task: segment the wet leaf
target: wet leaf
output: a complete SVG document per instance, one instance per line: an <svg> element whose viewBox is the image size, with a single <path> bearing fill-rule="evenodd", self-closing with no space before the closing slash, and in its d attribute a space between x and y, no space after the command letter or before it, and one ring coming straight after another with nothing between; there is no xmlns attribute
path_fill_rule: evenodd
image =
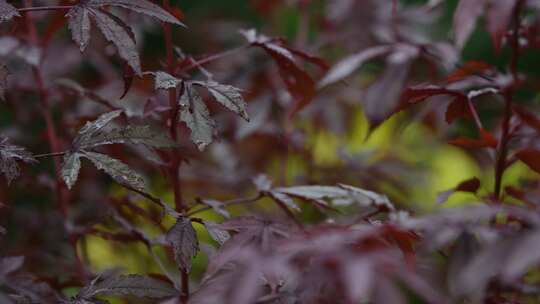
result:
<svg viewBox="0 0 540 304"><path fill-rule="evenodd" d="M166 131L147 125L133 126L135 125L129 125L124 127L112 129L111 131L99 133L80 144L82 148L88 148L112 144L141 144L152 147L159 148L171 148L176 146L176 144L168 135Z"/></svg>
<svg viewBox="0 0 540 304"><path fill-rule="evenodd" d="M329 201L338 206L356 204L359 206L364 207L373 206L385 211L394 210L394 207L387 197L374 192L347 185L331 186L309 185L311 186L299 186L275 188L270 191L270 195L276 199L280 200L289 205L288 200L286 196L294 197L314 202L322 206L327 205L325 201Z"/></svg>
<svg viewBox="0 0 540 304"><path fill-rule="evenodd" d="M68 188L71 189L76 182L78 178L79 173L81 166L81 162L80 160L81 154L76 152L74 153L69 153L64 156L61 173L63 179Z"/></svg>
<svg viewBox="0 0 540 304"><path fill-rule="evenodd" d="M181 82L181 80L165 72L161 71L158 71L153 73L153 74L155 78L155 89L158 90L164 90L176 88Z"/></svg>
<svg viewBox="0 0 540 304"><path fill-rule="evenodd" d="M108 5L120 7L128 9L138 13L146 15L157 19L161 21L170 23L182 26L185 26L178 19L168 12L159 6L149 1L145 0L90 0L88 4L94 6L99 6Z"/></svg>
<svg viewBox="0 0 540 304"><path fill-rule="evenodd" d="M135 189L141 191L145 191L146 186L145 183L144 178L121 161L114 159L106 155L94 152L86 151L81 152L81 156L86 158L90 160L99 170L102 170L114 179L118 183Z"/></svg>
<svg viewBox="0 0 540 304"><path fill-rule="evenodd" d="M229 85L225 85L212 81L208 81L206 82L195 82L192 84L200 85L206 88L214 97L218 102L228 109L237 114L241 117L247 121L249 121L248 114L246 108L247 106L241 94L241 90L235 87Z"/></svg>
<svg viewBox="0 0 540 304"><path fill-rule="evenodd" d="M190 272L191 268L191 259L196 255L199 250L199 244L196 232L192 225L191 219L184 217L178 219L174 226L166 233L166 239L173 248L175 259L177 263L183 271Z"/></svg>
<svg viewBox="0 0 540 304"><path fill-rule="evenodd" d="M20 15L18 11L15 7L8 3L4 0L0 0L0 23L11 20L14 17L19 17Z"/></svg>
<svg viewBox="0 0 540 304"><path fill-rule="evenodd" d="M209 199L203 199L199 201L201 202L201 203L210 207L217 213L221 215L226 218L230 218L231 216L229 212L225 209L225 205L223 202L215 200Z"/></svg>
<svg viewBox="0 0 540 304"><path fill-rule="evenodd" d="M10 144L8 138L4 137L0 139L0 170L7 180L8 184L9 184L20 175L20 170L19 166L17 162L21 161L25 163L37 163L36 159L27 151L22 147Z"/></svg>
<svg viewBox="0 0 540 304"><path fill-rule="evenodd" d="M215 132L215 123L211 117L209 111L204 102L199 94L190 84L186 84L184 92L180 98L179 103L180 107L179 120L185 123L191 131L191 139L202 152L213 140Z"/></svg>
<svg viewBox="0 0 540 304"><path fill-rule="evenodd" d="M91 22L88 9L84 5L79 5L72 8L66 15L68 18L68 26L71 33L73 39L79 47L80 51L84 52L90 41L91 35Z"/></svg>
<svg viewBox="0 0 540 304"><path fill-rule="evenodd" d="M77 136L74 141L74 146L77 148L83 145L87 141L89 140L114 119L120 116L123 112L123 110L116 110L114 111L105 113L99 116L96 120L91 122L87 122L84 127L80 129Z"/></svg>
<svg viewBox="0 0 540 304"><path fill-rule="evenodd" d="M387 196L371 191L348 185L339 184L339 187L348 191L349 199L341 200L334 201L335 205L340 203L349 204L353 203L358 204L362 206L373 206L388 211L395 210L394 205L390 201Z"/></svg>
<svg viewBox="0 0 540 304"><path fill-rule="evenodd" d="M68 18L68 25L73 39L77 44L82 52L85 50L89 43L91 36L91 18L94 20L97 26L108 41L112 43L117 47L119 54L133 69L137 75L141 74L140 62L135 43L135 39L130 27L125 24L121 19L110 13L102 9L103 6L115 6L124 8L153 17L161 21L184 26L178 19L157 5L145 0L87 0L80 3L72 8L66 15Z"/></svg>
<svg viewBox="0 0 540 304"><path fill-rule="evenodd" d="M135 37L130 27L125 24L121 19L110 13L100 9L89 8L88 10L95 20L97 26L108 41L115 45L121 58L125 60L138 75L142 73L140 64L140 60L135 42Z"/></svg>
<svg viewBox="0 0 540 304"><path fill-rule="evenodd" d="M90 299L96 296L131 296L139 298L159 299L170 298L174 297L178 295L178 291L173 288L170 284L147 276L131 274L132 275L126 275L112 276L89 286L80 291L79 297L86 299Z"/></svg>
<svg viewBox="0 0 540 304"><path fill-rule="evenodd" d="M282 193L278 191L269 191L268 194L277 202L282 204L287 207L296 211L299 212L301 211L301 208L297 205L293 199L293 198L286 194Z"/></svg>
<svg viewBox="0 0 540 304"><path fill-rule="evenodd" d="M205 221L204 225L212 239L219 243L221 245L222 245L230 238L230 234L225 230L221 229L219 225L217 224Z"/></svg>

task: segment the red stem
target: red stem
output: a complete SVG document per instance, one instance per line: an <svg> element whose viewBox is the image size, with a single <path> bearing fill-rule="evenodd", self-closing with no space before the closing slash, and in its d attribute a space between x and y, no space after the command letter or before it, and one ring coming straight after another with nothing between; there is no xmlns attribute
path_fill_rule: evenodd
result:
<svg viewBox="0 0 540 304"><path fill-rule="evenodd" d="M49 101L49 94L45 84L40 66L34 66L32 70L38 89L40 100L40 111L45 121L47 136L51 152L51 154L57 154L62 152L61 147L54 124L53 118L49 110L50 106ZM56 195L58 207L63 217L65 224L68 220L68 194L66 191L61 174L61 163L59 158L54 158L56 185ZM86 280L86 274L83 263L78 255L77 248L77 237L68 231L70 243L74 251L74 255L76 260L76 267L79 278L83 284ZM32 16L26 15L25 19L30 38L33 44L38 45L40 44L36 28ZM32 0L27 0L25 4L31 5Z"/></svg>
<svg viewBox="0 0 540 304"><path fill-rule="evenodd" d="M171 181L174 192L174 198L176 210L179 212L183 212L186 208L182 201L181 184L179 176L179 171L181 163L181 160L179 156L179 150L175 149L171 153L170 169L169 169ZM168 118L170 125L170 136L174 141L178 141L177 122L178 105L177 100L177 91L174 87L168 90L169 96L169 103L171 110ZM175 63L173 50L172 27L169 23L163 23L163 28L165 37L167 61L167 69L170 74L174 75L175 69ZM189 274L181 269L181 289L180 304L187 304L189 299ZM171 11L171 9L169 0L163 0L164 10Z"/></svg>
<svg viewBox="0 0 540 304"><path fill-rule="evenodd" d="M212 55L209 56L203 59L196 61L194 61L189 65L183 68L178 72L180 73L184 73L208 63L214 61L218 60L231 55L237 52L250 47L251 45L247 44L249 45L245 45L228 50Z"/></svg>
<svg viewBox="0 0 540 304"><path fill-rule="evenodd" d="M176 210L180 212L186 209L182 201L181 184L179 178L180 159L178 153L179 151L176 149L171 152L171 159L169 172L174 193L175 203ZM169 100L169 105L171 109L167 118L169 121L170 127L169 132L171 137L174 141L178 141L177 122L177 114L178 110L177 97L177 91L174 87L168 90ZM167 67L169 73L174 75L175 64L174 59L172 35L172 26L168 23L163 23L163 27L166 45ZM170 4L168 0L164 0L163 3L165 10L170 11Z"/></svg>
<svg viewBox="0 0 540 304"><path fill-rule="evenodd" d="M474 120L476 125L479 130L483 129L483 126L480 119L478 114L472 102L471 98L467 98L467 104L470 112L473 117Z"/></svg>
<svg viewBox="0 0 540 304"><path fill-rule="evenodd" d="M523 0L519 0L514 9L514 24L513 33L511 41L512 53L510 68L513 78L513 85L504 92L505 100L505 109L503 121L502 132L497 153L497 159L495 171L495 185L494 190L495 198L499 201L501 197L502 178L507 167L508 143L510 139L509 132L512 115L512 107L514 86L519 82L519 78L517 68L520 52L519 39L520 17L520 13L524 2Z"/></svg>

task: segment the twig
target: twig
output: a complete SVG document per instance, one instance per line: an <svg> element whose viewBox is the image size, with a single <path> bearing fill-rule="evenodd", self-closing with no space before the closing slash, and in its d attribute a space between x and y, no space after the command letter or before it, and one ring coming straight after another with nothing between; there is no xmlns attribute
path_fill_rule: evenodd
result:
<svg viewBox="0 0 540 304"><path fill-rule="evenodd" d="M495 177L494 194L497 201L500 200L501 193L502 179L507 166L508 144L510 137L510 122L512 117L513 87L518 83L519 79L517 68L520 53L519 40L520 16L522 5L523 7L524 0L519 0L516 4L513 14L514 14L514 28L511 42L512 50L512 56L510 65L510 69L513 77L513 85L504 92L505 100L505 109L503 121L502 132L497 152L497 158L495 172Z"/></svg>
<svg viewBox="0 0 540 304"><path fill-rule="evenodd" d="M231 200L223 202L223 207L227 207L235 205L245 204L252 203L262 198L264 196L263 195L259 193L256 197L250 198L243 198ZM187 213L186 216L189 217L199 213L213 209L212 207L208 206L200 208Z"/></svg>
<svg viewBox="0 0 540 304"><path fill-rule="evenodd" d="M181 181L179 177L179 172L181 164L180 152L179 149L174 149L170 154L171 159L170 163L169 172L174 194L174 199L176 211L183 212L187 206L183 203L181 187ZM175 87L168 90L169 96L169 105L171 109L168 116L168 122L170 125L170 135L173 141L178 141L177 122L178 109L177 96L177 91ZM163 23L163 27L166 46L168 73L174 74L175 67L172 36L172 26L168 23ZM180 269L181 274L180 303L187 304L189 299L189 274ZM166 11L171 11L171 8L169 0L163 0L163 6Z"/></svg>
<svg viewBox="0 0 540 304"><path fill-rule="evenodd" d="M37 159L41 158L56 157L63 156L68 153L68 151L65 151L61 152L49 153L33 155L33 157Z"/></svg>
<svg viewBox="0 0 540 304"><path fill-rule="evenodd" d="M40 7L31 7L19 8L18 11L21 12L43 11L56 10L68 10L74 7L75 6L44 6Z"/></svg>
<svg viewBox="0 0 540 304"><path fill-rule="evenodd" d="M210 62L218 60L236 53L242 50L249 48L251 46L248 44L246 45L245 45L228 50L206 57L203 59L196 61L192 61L192 63L186 67L182 68L179 73L184 73L191 70L195 68L201 67L201 66Z"/></svg>
<svg viewBox="0 0 540 304"><path fill-rule="evenodd" d="M60 142L55 127L53 118L50 111L49 94L45 84L40 66L36 66L32 68L33 75L37 85L39 95L41 112L46 124L47 137L52 155L61 152ZM64 224L68 224L68 199L61 173L61 164L59 159L55 158L54 161L56 185L56 192L58 207L63 217ZM77 245L77 237L67 228L69 240L74 252L76 266L79 278L83 284L86 280L86 271L83 263L78 254ZM25 14L25 20L28 32L30 37L30 41L35 45L39 45L40 43L35 23L31 16ZM31 1L27 0L24 4L31 5Z"/></svg>
<svg viewBox="0 0 540 304"><path fill-rule="evenodd" d="M180 217L183 215L182 214L176 211L171 207L165 203L160 199L150 194L132 187L128 185L122 184L121 184L123 187L142 196L152 202L163 208L166 213L176 218Z"/></svg>

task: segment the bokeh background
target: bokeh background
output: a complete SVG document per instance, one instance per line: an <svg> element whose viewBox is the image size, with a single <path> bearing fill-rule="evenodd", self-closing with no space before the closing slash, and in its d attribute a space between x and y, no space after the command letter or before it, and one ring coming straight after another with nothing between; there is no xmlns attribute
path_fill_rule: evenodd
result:
<svg viewBox="0 0 540 304"><path fill-rule="evenodd" d="M246 124L215 106L211 109L218 122L221 138L204 152L198 152L189 141L187 131L183 133L186 162L182 165L181 176L184 200L193 204L197 198L226 199L254 196L255 190L250 178L259 173L270 175L276 185L321 184L345 183L385 193L398 206L417 214L477 202L478 196L466 193L455 193L442 206L436 203L438 194L471 177L479 177L482 185L478 195L486 195L493 187L493 167L487 151L470 151L447 143L449 139L459 136L476 136L474 125L467 119L449 125L440 118L444 113L444 106L402 112L374 127L369 124L362 108L361 93L383 71L384 63L376 60L367 64L344 83L320 91L313 102L291 120L286 114L290 101L280 81L274 61L260 50L246 49L204 66L216 80L232 84L244 90L252 121ZM174 28L174 42L179 52L199 58L236 48L247 43L238 30L254 28L268 36L284 38L289 45L325 59L330 65L345 56L375 44L372 29L365 25L368 21L381 20L389 13L366 3L364 11L340 12L345 16L333 23L330 18L342 1L320 0L179 0L170 2L187 28ZM10 208L0 209L0 222L8 231L0 252L31 254L35 270L46 274L48 267L59 267L54 261L64 258L69 265L70 251L56 237L64 234L51 195L52 161L42 161L39 165L24 168L23 177L8 188L3 182L0 199ZM143 120L144 105L150 99L165 100L165 95L154 96L152 78L135 79L131 90L123 100L117 100L123 87L121 62L114 55L114 50L95 32L89 51L82 56L71 42L67 29L54 33L44 64L49 84L60 78L72 78L116 104L129 110L134 120ZM28 69L16 61L10 65L18 71L15 82L23 85L21 91L0 106L0 129L34 152L47 152L44 135L44 123L36 117L36 96L22 89L33 86ZM144 246L136 243L110 241L98 236L88 236L79 245L81 253L95 271L120 267L131 273L160 272ZM96 222L105 217L110 199L100 192L107 191L120 203L128 194L99 172L87 167L71 203L70 216L79 223ZM66 144L88 116L104 111L100 106L59 90L54 96L54 115ZM135 31L145 70L160 70L165 57L164 40L160 25L149 18L123 14ZM456 64L480 59L503 70L508 60L508 50L496 53L480 19L478 27L456 60ZM424 16L412 25L421 35L437 41L451 42L452 16L457 0L447 0L429 17ZM109 152L118 156L145 174L152 186L153 193L168 202L173 202L173 195L163 174L140 160L140 151L113 146ZM480 115L487 128L495 126L501 110L501 102L489 97L478 102ZM518 161L510 167L504 177L504 186L517 185L536 174ZM539 53L524 53L519 70L537 78L540 73ZM208 245L196 258L193 278L201 277L212 248ZM426 82L426 66L419 62L409 77L409 84ZM306 205L301 217L308 223L325 219L318 211ZM520 102L538 104L538 91L520 91ZM403 1L398 2L400 12L411 10L429 1ZM155 236L161 231L134 216L136 224ZM275 212L273 205L262 199L257 206L267 212ZM219 222L224 218L208 211L199 217ZM305 67L316 80L325 72L311 66ZM37 14L38 21L45 27L54 16ZM158 212L141 200L139 205L151 212ZM100 229L114 231L114 227L97 223ZM247 208L238 206L231 213L241 214ZM198 231L201 240L210 239L202 229ZM189 77L202 78L199 70ZM163 222L164 227L172 226L173 222Z"/></svg>

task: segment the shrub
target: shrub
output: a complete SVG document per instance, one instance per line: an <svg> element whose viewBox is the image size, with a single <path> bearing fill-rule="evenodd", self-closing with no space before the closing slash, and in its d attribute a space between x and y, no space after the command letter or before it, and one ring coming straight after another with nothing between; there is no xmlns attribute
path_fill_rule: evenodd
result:
<svg viewBox="0 0 540 304"><path fill-rule="evenodd" d="M0 168L5 180L1 193L0 303L237 303L535 303L539 300L540 226L538 175L540 171L539 119L534 105L538 88L535 76L539 43L538 0L385 1L377 0L293 1L250 1L256 13L268 18L285 7L297 15L296 39L292 42L263 30L237 28L238 35L228 33L230 26L210 19L190 21L174 2L141 0L0 1L0 59L0 97L4 98L0 152ZM410 161L400 139L399 129L413 126L456 147L483 171L438 194L434 212L426 212L413 203L414 192L424 176L419 164L433 150L426 138L416 138L419 162ZM192 27L205 26L211 37L202 37L205 55L195 57L176 45L179 36L191 31L180 19ZM388 150L364 149L367 142L390 123L398 124ZM519 163L529 167L516 183L507 181L508 169ZM466 206L444 208L455 193L468 193ZM96 251L113 268L103 270L90 258ZM158 48L139 48L141 39L161 42ZM135 269L120 269L135 253ZM444 22L453 17L451 39ZM363 149L352 149L348 137ZM358 121L365 127L359 136Z"/></svg>

